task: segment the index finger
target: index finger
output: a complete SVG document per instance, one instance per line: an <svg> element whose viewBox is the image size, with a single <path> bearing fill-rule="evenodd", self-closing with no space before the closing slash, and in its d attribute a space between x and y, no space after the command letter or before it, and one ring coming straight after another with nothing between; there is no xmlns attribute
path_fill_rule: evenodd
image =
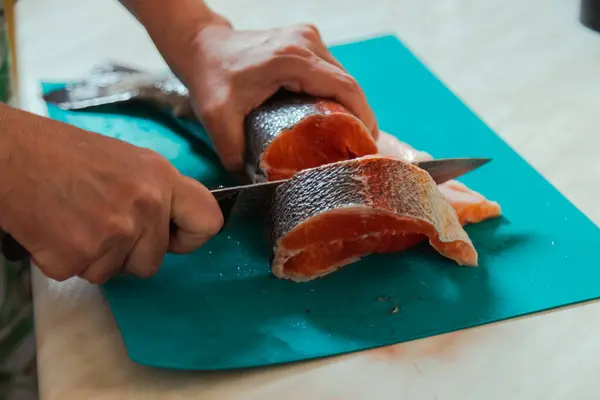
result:
<svg viewBox="0 0 600 400"><path fill-rule="evenodd" d="M375 114L370 105L362 88L356 80L349 74L342 69L332 64L327 64L331 67L323 67L323 69L330 69L334 73L342 74L339 79L344 83L341 86L346 89L336 92L335 97L340 103L346 107L360 119L365 125L375 140L379 138L379 130ZM325 64L326 60L321 63Z"/></svg>
<svg viewBox="0 0 600 400"><path fill-rule="evenodd" d="M223 216L217 201L207 188L195 180L186 176L182 176L174 188L171 206L171 220L177 226L170 239L168 250L173 253L187 253L195 250L219 232L223 225Z"/></svg>
<svg viewBox="0 0 600 400"><path fill-rule="evenodd" d="M376 141L378 137L379 131L375 115L368 103L364 92L356 80L340 68L316 56L310 57L303 57L291 56L286 59L279 60L282 73L281 80L286 81L299 81L303 92L314 96L334 98L363 122Z"/></svg>

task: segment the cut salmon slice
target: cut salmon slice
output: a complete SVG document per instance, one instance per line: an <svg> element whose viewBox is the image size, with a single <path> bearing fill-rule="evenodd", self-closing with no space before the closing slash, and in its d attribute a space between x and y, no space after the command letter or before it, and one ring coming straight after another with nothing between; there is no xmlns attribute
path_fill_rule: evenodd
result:
<svg viewBox="0 0 600 400"><path fill-rule="evenodd" d="M455 210L462 225L479 223L485 220L501 216L501 207L497 202L492 201L458 181L452 180L438 186L441 192L450 203Z"/></svg>
<svg viewBox="0 0 600 400"><path fill-rule="evenodd" d="M404 250L427 238L432 246L441 254L461 265L477 266L477 253L471 241L461 225L455 211L427 172L401 159L379 155L374 155L329 164L299 172L277 189L271 211L271 233L274 246L274 255L271 268L276 277L302 282L326 275L369 254Z"/></svg>
<svg viewBox="0 0 600 400"><path fill-rule="evenodd" d="M253 182L272 180L287 179L299 171L329 163L377 153L377 145L371 134L363 123L342 105L334 101L281 91L248 115L245 122L246 142L246 171Z"/></svg>
<svg viewBox="0 0 600 400"><path fill-rule="evenodd" d="M451 180L438 186L441 192L450 203L455 210L462 225L478 223L488 219L495 218L501 215L501 207L497 202L489 200L481 194L471 189L457 180ZM428 153L417 150L408 144L385 132L380 131L379 138L377 142L379 153L410 162L431 160L434 158Z"/></svg>

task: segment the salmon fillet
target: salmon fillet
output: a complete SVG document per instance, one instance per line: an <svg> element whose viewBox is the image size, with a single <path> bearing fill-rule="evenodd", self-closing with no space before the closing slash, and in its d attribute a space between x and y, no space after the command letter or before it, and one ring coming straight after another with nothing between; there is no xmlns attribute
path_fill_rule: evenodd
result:
<svg viewBox="0 0 600 400"><path fill-rule="evenodd" d="M270 214L272 219L271 232L274 255L271 267L274 275L280 278L301 282L324 276L369 254L402 251L426 239L440 254L453 260L460 265L477 266L477 252L459 220L456 213L427 172L401 159L379 155L374 155L329 164L299 172L276 190Z"/></svg>
<svg viewBox="0 0 600 400"><path fill-rule="evenodd" d="M246 171L253 182L286 179L304 169L316 167L325 164L377 153L377 145L371 134L363 123L341 104L331 100L323 99L282 91L274 96L247 116L245 122L246 144Z"/></svg>

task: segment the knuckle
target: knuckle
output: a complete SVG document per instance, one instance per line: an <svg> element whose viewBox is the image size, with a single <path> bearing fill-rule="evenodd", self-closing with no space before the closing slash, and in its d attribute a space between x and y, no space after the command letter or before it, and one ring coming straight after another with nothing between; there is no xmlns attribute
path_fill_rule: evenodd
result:
<svg viewBox="0 0 600 400"><path fill-rule="evenodd" d="M164 201L164 194L160 187L156 185L152 184L143 183L139 183L135 190L135 194L134 198L137 205L141 210L146 212L153 213L158 211L162 209Z"/></svg>
<svg viewBox="0 0 600 400"><path fill-rule="evenodd" d="M357 93L361 91L360 87L356 79L346 73L342 73L340 76L340 80L344 86L345 87L349 90L353 92L357 92Z"/></svg>
<svg viewBox="0 0 600 400"><path fill-rule="evenodd" d="M228 96L216 96L213 93L211 101L202 102L202 103L198 105L197 110L198 115L202 123L206 124L210 124L220 117L222 115L228 103L220 98Z"/></svg>
<svg viewBox="0 0 600 400"><path fill-rule="evenodd" d="M144 149L146 153L146 158L147 162L151 165L154 170L165 172L170 172L174 170L174 166L170 163L168 159L156 151L151 149Z"/></svg>
<svg viewBox="0 0 600 400"><path fill-rule="evenodd" d="M164 244L162 241L159 241L148 243L142 247L150 249L141 252L141 248L134 249L130 255L125 265L125 272L139 277L146 278L154 276L159 270L164 260L169 241L167 236L165 236Z"/></svg>
<svg viewBox="0 0 600 400"><path fill-rule="evenodd" d="M245 167L245 164L242 156L237 154L232 153L230 154L225 154L221 156L221 161L225 167L229 171L243 171Z"/></svg>
<svg viewBox="0 0 600 400"><path fill-rule="evenodd" d="M147 269L150 276L153 276L157 274L162 264L162 260L161 258L161 262L151 263L148 267Z"/></svg>
<svg viewBox="0 0 600 400"><path fill-rule="evenodd" d="M281 45L275 49L275 56L279 57L284 56L297 55L302 56L307 54L308 50L304 47L297 43L286 43Z"/></svg>
<svg viewBox="0 0 600 400"><path fill-rule="evenodd" d="M303 92L303 86L304 86L302 81L298 79L291 79L284 82L282 82L281 86L286 89L293 92Z"/></svg>
<svg viewBox="0 0 600 400"><path fill-rule="evenodd" d="M84 266L90 260L95 259L100 251L101 244L101 240L96 240L90 239L89 235L81 234L83 235L73 235L71 239L72 243L73 255L74 253L76 259L79 260Z"/></svg>
<svg viewBox="0 0 600 400"><path fill-rule="evenodd" d="M160 266L146 266L148 267L137 269L135 270L134 275L135 275L141 278L149 278L153 276L157 273Z"/></svg>
<svg viewBox="0 0 600 400"><path fill-rule="evenodd" d="M318 29L314 24L310 23L300 25L297 29L297 33L302 37L309 40L318 40L320 36L319 30Z"/></svg>
<svg viewBox="0 0 600 400"><path fill-rule="evenodd" d="M133 273L133 275L138 277L141 278L149 278L153 275L146 269L141 269L143 270L138 270Z"/></svg>
<svg viewBox="0 0 600 400"><path fill-rule="evenodd" d="M134 219L130 216L120 216L111 218L107 222L106 233L108 238L121 240L130 238L134 236L136 231L136 224Z"/></svg>
<svg viewBox="0 0 600 400"><path fill-rule="evenodd" d="M154 254L151 255L147 265L142 269L142 273L145 274L145 277L149 277L153 276L158 273L161 267L164 260L164 256L167 250L165 245L161 251L154 251Z"/></svg>

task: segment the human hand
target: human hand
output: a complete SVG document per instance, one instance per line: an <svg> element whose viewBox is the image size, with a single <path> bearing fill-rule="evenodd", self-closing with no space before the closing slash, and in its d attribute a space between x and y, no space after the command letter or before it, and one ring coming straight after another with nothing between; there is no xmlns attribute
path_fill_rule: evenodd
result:
<svg viewBox="0 0 600 400"><path fill-rule="evenodd" d="M184 253L196 249L219 231L223 223L223 218L217 202L207 189L195 180L182 175L163 157L152 151L55 121L19 111L6 113L7 106L1 106L3 134L8 133L8 143L0 143L9 149L9 162L2 166L3 184L0 196L0 227L10 234L28 250L34 262L48 277L58 280L79 276L93 283L103 283L119 271L145 277L155 274L160 266L166 251ZM179 228L170 233L170 220Z"/></svg>
<svg viewBox="0 0 600 400"><path fill-rule="evenodd" d="M228 24L219 23L203 27L192 42L190 77L182 76L188 87L196 113L211 137L225 167L232 171L241 171L243 167L244 133L244 118L251 111L260 105L282 88L315 96L334 98L361 119L376 140L379 134L376 119L361 88L355 79L348 74L323 43L317 28L311 25L301 25L274 29L253 31L235 31Z"/></svg>

